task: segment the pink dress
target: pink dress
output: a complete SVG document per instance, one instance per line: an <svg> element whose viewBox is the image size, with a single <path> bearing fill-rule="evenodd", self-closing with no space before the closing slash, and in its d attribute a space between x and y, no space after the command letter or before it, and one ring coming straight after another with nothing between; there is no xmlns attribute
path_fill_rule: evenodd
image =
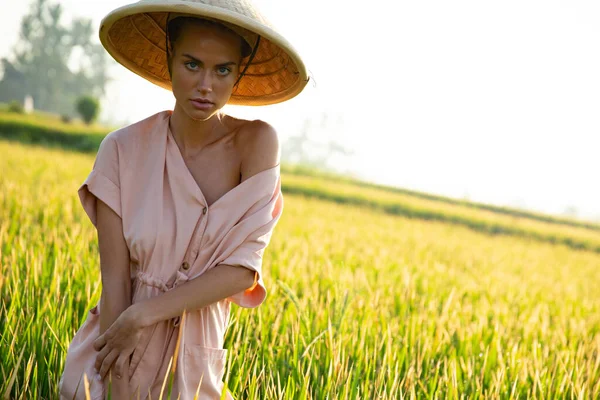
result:
<svg viewBox="0 0 600 400"><path fill-rule="evenodd" d="M133 303L156 296L200 275L219 264L240 265L255 271L255 285L249 289L200 309L187 312L184 327L179 317L145 328L141 339L132 356L129 373L132 392L139 386L141 398L158 399L180 329L182 334L174 381L173 398L180 392L181 400L194 399L200 382L199 399L219 399L223 386L223 373L229 350L223 348L224 334L229 322L230 302L249 308L259 306L267 296L262 274L262 256L283 210L279 164L249 178L228 192L208 207L205 198L186 165L168 127L171 111L164 111L132 125L110 133L101 143L93 169L78 191L83 206L92 223L96 225L95 197L101 199L122 218L124 236L130 253ZM89 376L91 399L103 399L105 387L93 379L96 353L92 342L98 337L100 309L98 305L90 310L84 323L77 332L68 349L65 366L59 385L61 398L84 399L83 373Z"/></svg>

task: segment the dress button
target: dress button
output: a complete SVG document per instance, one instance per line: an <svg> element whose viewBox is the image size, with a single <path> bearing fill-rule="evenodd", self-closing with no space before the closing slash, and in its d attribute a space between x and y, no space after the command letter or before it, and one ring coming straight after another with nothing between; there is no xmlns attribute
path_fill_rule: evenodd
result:
<svg viewBox="0 0 600 400"><path fill-rule="evenodd" d="M207 212L207 207L204 207L203 210L203 214L206 214Z"/></svg>
<svg viewBox="0 0 600 400"><path fill-rule="evenodd" d="M182 269L184 270L188 270L189 268L190 267L188 262L183 262L181 266Z"/></svg>

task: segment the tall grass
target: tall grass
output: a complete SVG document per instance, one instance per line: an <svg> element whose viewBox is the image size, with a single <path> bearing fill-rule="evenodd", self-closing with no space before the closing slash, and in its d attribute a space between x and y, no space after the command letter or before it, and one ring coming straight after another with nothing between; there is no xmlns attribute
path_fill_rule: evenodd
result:
<svg viewBox="0 0 600 400"><path fill-rule="evenodd" d="M55 117L37 114L33 115L19 114L0 111L0 137L6 139L27 144L40 144L49 147L56 147L90 153L96 152L101 141L107 133L108 129L100 126L88 126L78 122L66 123Z"/></svg>
<svg viewBox="0 0 600 400"><path fill-rule="evenodd" d="M583 249L600 253L600 230L594 225L565 224L542 219L497 212L447 201L434 200L396 191L373 187L366 187L352 182L336 181L316 176L306 176L292 175L285 178L284 185L284 193L300 194L345 204L359 205L383 211L389 214L405 216L411 218L444 222L464 226L486 234L519 236L531 240L561 244L577 249Z"/></svg>
<svg viewBox="0 0 600 400"><path fill-rule="evenodd" d="M600 220L592 221L580 220L572 218L546 214L533 211L489 204L475 202L464 199L453 198L409 189L384 185L363 181L355 177L346 176L331 172L326 172L309 166L301 165L289 165L284 168L286 173L300 176L306 178L310 177L322 180L333 181L348 184L362 188L373 189L407 196L416 200L426 200L425 203L432 202L444 203L478 210L487 211L515 218L526 218L531 220L598 231L600 231Z"/></svg>
<svg viewBox="0 0 600 400"><path fill-rule="evenodd" d="M234 308L225 344L229 351L225 381L236 398L263 399L533 398L538 399L599 398L600 390L600 254L573 250L567 246L533 241L515 236L490 236L459 225L387 214L373 209L287 194L284 213L265 256L265 273L269 294L264 304L256 310ZM0 143L0 293L0 394L9 398L57 398L57 382L64 363L65 350L89 308L99 299L100 291L96 233L79 206L75 191L93 164L93 156Z"/></svg>

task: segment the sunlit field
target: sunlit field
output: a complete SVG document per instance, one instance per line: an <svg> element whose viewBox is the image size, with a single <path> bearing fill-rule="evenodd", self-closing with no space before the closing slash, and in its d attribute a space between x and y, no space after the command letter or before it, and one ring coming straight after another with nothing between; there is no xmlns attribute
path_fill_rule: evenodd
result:
<svg viewBox="0 0 600 400"><path fill-rule="evenodd" d="M265 280L269 294L264 304L255 310L234 307L225 347L229 349L224 381L237 399L389 399L412 398L441 399L484 398L589 399L600 398L600 252L600 233L596 229L540 221L422 199L344 183L324 185L320 179L283 174L285 209L264 259ZM94 155L0 141L0 396L12 399L55 399L67 347L76 330L100 297L99 261L95 231L78 202L76 191L93 165ZM480 221L520 232L495 232L455 220L457 214L464 221ZM429 218L423 213L394 212L393 204L439 214L441 218ZM580 250L572 243L586 243ZM564 240L544 239L553 235Z"/></svg>

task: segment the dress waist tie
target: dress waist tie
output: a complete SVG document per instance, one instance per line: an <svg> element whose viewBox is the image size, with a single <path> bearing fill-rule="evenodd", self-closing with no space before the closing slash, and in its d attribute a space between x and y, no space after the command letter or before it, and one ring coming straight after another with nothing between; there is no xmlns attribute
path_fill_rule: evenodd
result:
<svg viewBox="0 0 600 400"><path fill-rule="evenodd" d="M185 274L178 270L173 278L166 282L161 279L154 276L148 273L141 271L137 272L136 278L139 282L147 286L153 287L158 289L162 292L166 292L171 290L175 288L188 281L189 281L189 277ZM174 328L175 327L179 326L181 319L180 315L176 317L172 318Z"/></svg>

